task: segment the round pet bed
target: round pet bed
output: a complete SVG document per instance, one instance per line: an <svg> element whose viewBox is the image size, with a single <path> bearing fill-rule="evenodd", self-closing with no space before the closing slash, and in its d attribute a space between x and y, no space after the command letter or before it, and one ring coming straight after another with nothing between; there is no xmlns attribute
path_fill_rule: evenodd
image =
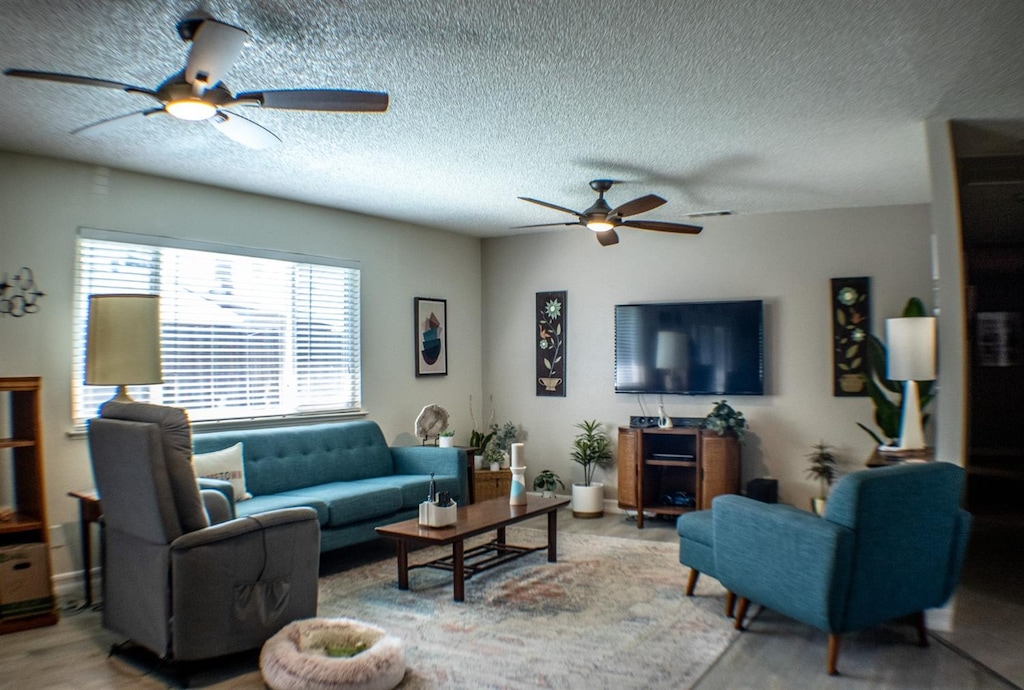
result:
<svg viewBox="0 0 1024 690"><path fill-rule="evenodd" d="M391 690L402 681L406 669L401 641L378 627L350 619L340 618L329 619L314 618L292 622L287 625L265 643L260 654L259 666L265 683L273 690ZM339 649L360 647L365 646L364 650L350 656L333 656Z"/></svg>

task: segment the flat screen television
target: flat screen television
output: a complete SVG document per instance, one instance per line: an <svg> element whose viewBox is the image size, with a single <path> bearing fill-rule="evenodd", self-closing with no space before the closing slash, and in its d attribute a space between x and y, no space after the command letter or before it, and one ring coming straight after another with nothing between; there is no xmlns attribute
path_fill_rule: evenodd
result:
<svg viewBox="0 0 1024 690"><path fill-rule="evenodd" d="M763 305L761 300L733 301L631 304L615 305L615 392L620 393L637 393L695 395L764 395L764 362Z"/></svg>

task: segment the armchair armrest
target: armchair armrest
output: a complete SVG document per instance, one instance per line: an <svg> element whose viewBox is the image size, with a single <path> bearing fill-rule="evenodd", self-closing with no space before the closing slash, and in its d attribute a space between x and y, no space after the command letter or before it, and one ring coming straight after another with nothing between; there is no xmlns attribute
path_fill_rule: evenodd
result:
<svg viewBox="0 0 1024 690"><path fill-rule="evenodd" d="M196 479L200 490L216 490L223 494L231 507L232 516L234 516L234 508L236 500L233 486L230 481L211 478L200 477Z"/></svg>
<svg viewBox="0 0 1024 690"><path fill-rule="evenodd" d="M317 525L317 536L319 532L319 524L315 510L311 508L290 508L261 513L234 519L183 535L171 543L172 556L176 552L224 542L271 527L305 522L311 520ZM319 550L318 539L315 547Z"/></svg>
<svg viewBox="0 0 1024 690"><path fill-rule="evenodd" d="M788 506L758 502L741 496L728 495L714 498L712 513L716 574L721 583L731 592L824 630L832 630L840 615L848 584L854 535L849 529Z"/></svg>
<svg viewBox="0 0 1024 690"><path fill-rule="evenodd" d="M315 616L317 604L319 557L319 524L314 509L296 508L255 514L191 532L173 540L170 549L170 589L171 619L175 630L173 656L178 660L205 658L258 647L268 637L292 620Z"/></svg>
<svg viewBox="0 0 1024 690"><path fill-rule="evenodd" d="M234 518L233 506L228 501L222 492L215 489L202 489L200 493L210 524L214 525L228 521Z"/></svg>

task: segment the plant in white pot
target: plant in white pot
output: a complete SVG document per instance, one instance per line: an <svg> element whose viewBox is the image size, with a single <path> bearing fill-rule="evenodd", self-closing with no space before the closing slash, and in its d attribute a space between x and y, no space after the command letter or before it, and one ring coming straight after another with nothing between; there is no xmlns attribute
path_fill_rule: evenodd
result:
<svg viewBox="0 0 1024 690"><path fill-rule="evenodd" d="M556 486L564 490L565 486L560 477L549 469L544 469L533 479L533 488L535 491L540 490L543 497L551 497L555 495Z"/></svg>
<svg viewBox="0 0 1024 690"><path fill-rule="evenodd" d="M583 483L573 483L572 492L572 511L574 517L585 518L595 518L603 516L603 484L592 481L597 467L605 468L612 460L611 441L603 429L603 425L596 420L585 420L575 426L582 431L574 438L571 459L583 468L584 476Z"/></svg>
<svg viewBox="0 0 1024 690"><path fill-rule="evenodd" d="M455 446L454 442L455 430L444 430L438 436L438 445L442 447L450 448Z"/></svg>

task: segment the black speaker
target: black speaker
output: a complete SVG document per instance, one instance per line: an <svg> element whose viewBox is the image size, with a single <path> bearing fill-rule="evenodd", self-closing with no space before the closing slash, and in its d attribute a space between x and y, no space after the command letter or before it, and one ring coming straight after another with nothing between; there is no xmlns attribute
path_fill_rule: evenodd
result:
<svg viewBox="0 0 1024 690"><path fill-rule="evenodd" d="M752 499L767 503L777 503L778 499L778 484L777 480L769 478L759 478L748 481L746 489L746 495Z"/></svg>

